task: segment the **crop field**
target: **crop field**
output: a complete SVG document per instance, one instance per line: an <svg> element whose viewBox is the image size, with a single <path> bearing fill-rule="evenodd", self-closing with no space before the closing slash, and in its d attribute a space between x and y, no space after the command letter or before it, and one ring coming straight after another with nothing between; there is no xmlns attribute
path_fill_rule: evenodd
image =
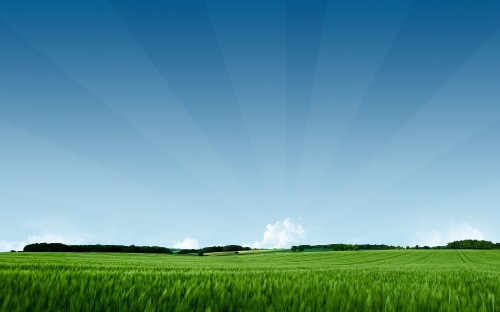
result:
<svg viewBox="0 0 500 312"><path fill-rule="evenodd" d="M500 250L393 250L388 251L328 252L278 252L252 253L214 257L202 257L186 255L59 253L0 253L0 310L5 311L500 311Z"/></svg>

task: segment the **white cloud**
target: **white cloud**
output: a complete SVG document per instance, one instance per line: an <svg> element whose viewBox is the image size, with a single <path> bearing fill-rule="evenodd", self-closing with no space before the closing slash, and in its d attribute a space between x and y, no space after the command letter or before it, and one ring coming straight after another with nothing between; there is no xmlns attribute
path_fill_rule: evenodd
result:
<svg viewBox="0 0 500 312"><path fill-rule="evenodd" d="M197 239L191 238L184 238L184 240L180 242L175 242L173 246L174 248L183 249L199 249L199 243Z"/></svg>
<svg viewBox="0 0 500 312"><path fill-rule="evenodd" d="M276 223L267 225L267 228L263 235L263 240L253 243L253 248L283 248L288 247L291 243L295 243L303 241L305 236L305 231L302 225L296 224L289 218L282 221L277 221Z"/></svg>
<svg viewBox="0 0 500 312"><path fill-rule="evenodd" d="M17 251L21 251L24 247L26 244L27 243L23 241L21 242L13 242L4 240L0 240L0 252L4 252L13 250Z"/></svg>
<svg viewBox="0 0 500 312"><path fill-rule="evenodd" d="M24 247L28 244L41 243L61 243L69 245L85 244L86 240L85 238L78 236L63 236L51 233L40 233L35 235L29 235L25 240L21 241L12 241L0 240L0 252L9 251L11 250L22 251Z"/></svg>
<svg viewBox="0 0 500 312"><path fill-rule="evenodd" d="M86 241L86 239L82 237L64 236L59 235L51 233L39 233L41 234L33 235L29 235L27 240L28 244L35 243L60 243L70 245L75 245L84 244Z"/></svg>
<svg viewBox="0 0 500 312"><path fill-rule="evenodd" d="M458 224L454 224L447 229L443 231L439 231L435 229L429 231L423 232L418 232L414 234L411 241L412 245L431 246L445 245L450 242L460 240L471 239L484 240L484 234L479 230L471 226L467 223L462 223Z"/></svg>
<svg viewBox="0 0 500 312"><path fill-rule="evenodd" d="M484 234L479 230L473 227L466 223L462 223L450 228L447 238L448 242L450 242L458 240L471 239L484 240Z"/></svg>

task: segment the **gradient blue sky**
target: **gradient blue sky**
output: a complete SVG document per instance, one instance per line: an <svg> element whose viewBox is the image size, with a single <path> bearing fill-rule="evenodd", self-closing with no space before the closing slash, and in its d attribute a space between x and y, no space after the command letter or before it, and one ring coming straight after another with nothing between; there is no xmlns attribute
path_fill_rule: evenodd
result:
<svg viewBox="0 0 500 312"><path fill-rule="evenodd" d="M263 1L208 0L204 1L29 1L0 1L0 250L18 249L30 242L99 243L175 246L200 246L235 243L264 247L281 247L299 243L371 243L439 245L453 239L474 238L500 241L500 17L500 1Z"/></svg>

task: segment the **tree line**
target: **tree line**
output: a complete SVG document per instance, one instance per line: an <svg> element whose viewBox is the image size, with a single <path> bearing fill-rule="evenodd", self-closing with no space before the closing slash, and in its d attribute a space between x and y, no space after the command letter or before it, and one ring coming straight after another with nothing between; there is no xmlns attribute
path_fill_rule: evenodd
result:
<svg viewBox="0 0 500 312"><path fill-rule="evenodd" d="M500 249L500 243L492 243L491 241L479 240L469 240L463 240L451 242L444 246L435 246L431 247L427 246L421 246L417 245L413 247L407 246L406 247L380 244L335 244L313 245L300 245L291 247L291 251L298 252L308 250L314 251L315 250L319 251L323 250L340 251L348 251L371 250L379 250L402 249Z"/></svg>
<svg viewBox="0 0 500 312"><path fill-rule="evenodd" d="M467 239L469 240L464 240L456 241L448 243L446 247L449 249L500 249L500 243L492 243L491 241L479 240L473 240Z"/></svg>
<svg viewBox="0 0 500 312"><path fill-rule="evenodd" d="M309 250L310 251L348 251L371 250L411 249L500 249L500 243L494 243L490 241L468 239L451 242L444 246L421 246L417 245L413 247L407 246L405 247L381 244L345 244L341 243L335 244L311 245L300 245L291 247L291 251L298 252ZM156 246L138 246L132 245L128 246L120 245L68 245L60 243L38 243L26 245L22 251L29 252L111 252L134 253L143 253L172 254L173 252L169 248ZM206 253L219 252L237 252L245 250L251 250L251 248L238 245L226 245L224 246L215 246L205 247L198 249L180 249L176 254L195 254L202 255Z"/></svg>
<svg viewBox="0 0 500 312"><path fill-rule="evenodd" d="M251 250L251 248L249 247L243 247L239 245L227 245L223 246L216 246L204 247L200 249L182 249L177 252L177 254L194 254L203 255L204 253L219 252L237 252L245 250Z"/></svg>
<svg viewBox="0 0 500 312"><path fill-rule="evenodd" d="M94 245L68 245L60 243L36 243L26 245L23 250L25 252L112 252L135 253L159 253L172 254L173 252L169 248L156 246L138 246L132 245L128 246L120 245L102 245L98 244ZM182 249L177 252L179 254L201 254L215 252L229 252L233 251L235 252L252 249L249 247L243 247L239 245L226 245L224 246L213 246L196 249Z"/></svg>
<svg viewBox="0 0 500 312"><path fill-rule="evenodd" d="M23 251L28 252L112 252L135 253L156 253L171 254L172 252L169 248L156 246L138 246L132 245L128 246L120 245L68 245L60 243L38 243L34 244L29 244L24 247Z"/></svg>
<svg viewBox="0 0 500 312"><path fill-rule="evenodd" d="M304 245L292 246L291 249L293 251L315 250L322 251L320 250L343 251L348 251L371 250L381 250L398 249L402 249L402 247L380 244L348 244L339 243L335 244L313 245Z"/></svg>

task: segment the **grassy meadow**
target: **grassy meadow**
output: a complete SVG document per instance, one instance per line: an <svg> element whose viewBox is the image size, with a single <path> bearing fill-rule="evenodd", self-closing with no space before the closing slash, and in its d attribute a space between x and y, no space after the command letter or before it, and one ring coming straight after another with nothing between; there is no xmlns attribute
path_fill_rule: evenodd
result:
<svg viewBox="0 0 500 312"><path fill-rule="evenodd" d="M286 251L203 257L184 255L74 253L0 253L0 311L7 311L500 311L500 250L390 250L385 251L331 252L309 252L295 253Z"/></svg>

